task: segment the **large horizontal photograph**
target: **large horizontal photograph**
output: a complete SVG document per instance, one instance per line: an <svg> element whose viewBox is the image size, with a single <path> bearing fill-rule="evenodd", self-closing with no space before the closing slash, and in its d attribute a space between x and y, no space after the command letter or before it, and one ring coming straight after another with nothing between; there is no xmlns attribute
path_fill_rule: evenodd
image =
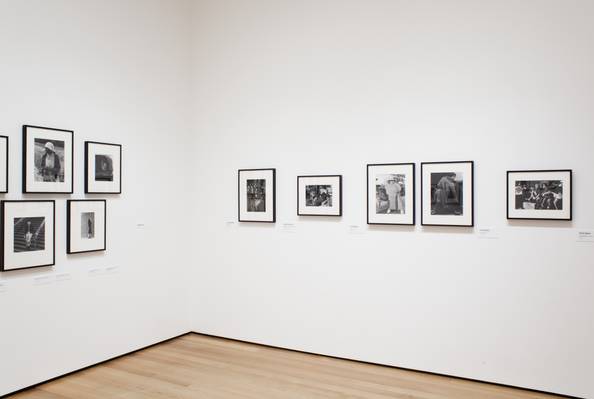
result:
<svg viewBox="0 0 594 399"><path fill-rule="evenodd" d="M572 170L538 170L536 171L508 171L507 176L507 190L508 196L507 203L508 219L553 220L572 220Z"/></svg>
<svg viewBox="0 0 594 399"><path fill-rule="evenodd" d="M316 175L314 176L298 176L297 181L297 212L298 216L342 216L342 175Z"/></svg>

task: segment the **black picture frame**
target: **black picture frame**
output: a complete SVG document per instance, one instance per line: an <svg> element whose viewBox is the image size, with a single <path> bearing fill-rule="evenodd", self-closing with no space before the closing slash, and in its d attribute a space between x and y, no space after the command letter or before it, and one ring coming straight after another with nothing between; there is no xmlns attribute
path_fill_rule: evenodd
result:
<svg viewBox="0 0 594 399"><path fill-rule="evenodd" d="M67 251L66 249L67 254L77 254L84 253L99 252L106 251L107 243L107 201L104 199L72 199L66 201L67 231ZM72 233L71 229L72 213L72 203L76 202L103 202L104 225L103 248L99 249L88 250L82 251L72 251Z"/></svg>
<svg viewBox="0 0 594 399"><path fill-rule="evenodd" d="M0 140L6 140L6 152L5 156L6 162L5 168L6 166L6 176L5 174L6 182L6 189L4 190L0 190L0 194L4 194L8 193L9 189L9 152L10 154L9 148L10 144L10 140L8 136L0 135Z"/></svg>
<svg viewBox="0 0 594 399"><path fill-rule="evenodd" d="M547 221L558 221L565 222L573 220L573 169L543 169L541 170L511 170L506 172L506 218L511 221L515 220L536 221L534 220ZM565 218L531 217L512 217L510 214L511 207L510 206L510 176L513 174L518 174L521 173L525 174L538 173L568 173L569 181L569 216Z"/></svg>
<svg viewBox="0 0 594 399"><path fill-rule="evenodd" d="M0 203L0 227L2 230L2 234L0 234L0 272L7 272L54 266L56 257L55 249L56 243L56 225L55 200L2 200ZM52 213L53 219L52 232L53 236L52 245L52 262L47 264L34 265L25 267L6 269L5 260L5 237L6 207L7 203L52 203Z"/></svg>
<svg viewBox="0 0 594 399"><path fill-rule="evenodd" d="M341 217L343 214L343 176L338 174L334 175L303 175L297 176L297 216L304 216L311 217L309 216L336 217ZM318 214L304 213L300 212L301 204L300 180L309 178L337 178L339 187L339 208L337 214Z"/></svg>
<svg viewBox="0 0 594 399"><path fill-rule="evenodd" d="M249 168L247 169L238 169L237 176L237 185L238 201L237 205L238 217L238 222L245 223L276 223L276 168ZM241 181L242 173L246 172L272 172L272 181L273 185L272 194L272 218L269 220L261 219L259 220L242 218L242 213L241 206L242 200L241 191Z"/></svg>
<svg viewBox="0 0 594 399"><path fill-rule="evenodd" d="M471 160L472 161L455 161L421 162L421 169L421 225L431 227L451 227L472 228L475 224L475 192L474 188L475 176L475 162ZM470 218L470 223L466 224L451 224L429 223L425 222L425 208L424 203L425 193L424 168L428 165L441 165L441 164L445 165L454 164L470 164L471 176L470 182L471 184L471 199L470 203L471 207ZM467 202L467 199L463 200Z"/></svg>
<svg viewBox="0 0 594 399"><path fill-rule="evenodd" d="M115 143L109 143L94 141L85 141L84 146L84 190L85 194L122 194L122 169L123 165L122 154L122 145ZM119 149L118 153L119 159L119 186L117 191L94 191L90 189L90 181L91 177L89 174L89 147L92 145L100 145L118 147Z"/></svg>
<svg viewBox="0 0 594 399"><path fill-rule="evenodd" d="M416 163L376 163L374 164L367 164L366 175L367 197L366 204L367 202L367 208L366 219L368 225L383 225L408 226L412 226L416 225ZM370 168L376 167L380 167L383 166L412 166L412 176L413 180L412 185L412 223L386 223L370 222L369 216L370 210L370 193L369 178Z"/></svg>
<svg viewBox="0 0 594 399"><path fill-rule="evenodd" d="M72 130L63 129L32 125L23 125L22 130L22 173L23 171L22 180L22 192L28 194L72 194L74 191L74 131ZM27 159L28 137L28 129L32 129L30 128L60 132L70 135L71 144L70 148L71 156L70 185L69 190L63 191L34 191L28 189L28 168Z"/></svg>

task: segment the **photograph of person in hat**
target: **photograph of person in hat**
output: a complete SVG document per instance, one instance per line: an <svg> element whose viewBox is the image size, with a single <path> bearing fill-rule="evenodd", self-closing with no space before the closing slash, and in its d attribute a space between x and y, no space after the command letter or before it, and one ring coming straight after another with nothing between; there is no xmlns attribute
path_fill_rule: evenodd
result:
<svg viewBox="0 0 594 399"><path fill-rule="evenodd" d="M64 142L56 140L35 139L35 166L36 170L35 177L35 181L52 182L64 182L64 175L62 170L62 166L64 158Z"/></svg>
<svg viewBox="0 0 594 399"><path fill-rule="evenodd" d="M405 184L406 176L403 174L377 174L375 177L376 201L376 214L405 214Z"/></svg>

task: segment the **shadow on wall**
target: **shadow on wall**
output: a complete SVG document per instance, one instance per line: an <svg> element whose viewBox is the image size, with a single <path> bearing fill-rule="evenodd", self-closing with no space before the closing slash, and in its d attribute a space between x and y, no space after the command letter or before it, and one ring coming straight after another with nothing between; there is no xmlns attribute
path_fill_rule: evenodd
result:
<svg viewBox="0 0 594 399"><path fill-rule="evenodd" d="M455 226L457 227L449 226L422 226L422 231L425 233L451 234L466 235L471 235L475 233L474 227L465 227L459 226L461 227Z"/></svg>
<svg viewBox="0 0 594 399"><path fill-rule="evenodd" d="M522 227L539 228L557 228L570 229L575 227L573 221L559 220L560 221L548 220L508 220L508 226L522 228Z"/></svg>
<svg viewBox="0 0 594 399"><path fill-rule="evenodd" d="M372 225L367 225L370 232L403 232L410 233L416 231L416 225L390 225L388 224L384 225L370 224Z"/></svg>
<svg viewBox="0 0 594 399"><path fill-rule="evenodd" d="M342 217L340 216L329 216L319 215L315 215L313 216L298 216L297 220L300 222L308 223L309 222L329 222L338 223L342 222Z"/></svg>

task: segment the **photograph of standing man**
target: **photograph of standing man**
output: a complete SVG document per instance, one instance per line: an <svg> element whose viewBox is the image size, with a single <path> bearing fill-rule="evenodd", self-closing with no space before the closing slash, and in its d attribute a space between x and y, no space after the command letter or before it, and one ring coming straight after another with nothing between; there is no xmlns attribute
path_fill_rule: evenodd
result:
<svg viewBox="0 0 594 399"><path fill-rule="evenodd" d="M388 197L389 207L386 213L397 213L401 214L404 210L404 204L402 198L402 194L403 188L400 183L396 179L396 177L392 177L386 182L385 187L386 193Z"/></svg>
<svg viewBox="0 0 594 399"><path fill-rule="evenodd" d="M54 144L50 141L47 141L44 146L45 152L41 158L40 165L40 171L44 182L57 182L60 174L61 168L60 158L59 157L55 150Z"/></svg>

